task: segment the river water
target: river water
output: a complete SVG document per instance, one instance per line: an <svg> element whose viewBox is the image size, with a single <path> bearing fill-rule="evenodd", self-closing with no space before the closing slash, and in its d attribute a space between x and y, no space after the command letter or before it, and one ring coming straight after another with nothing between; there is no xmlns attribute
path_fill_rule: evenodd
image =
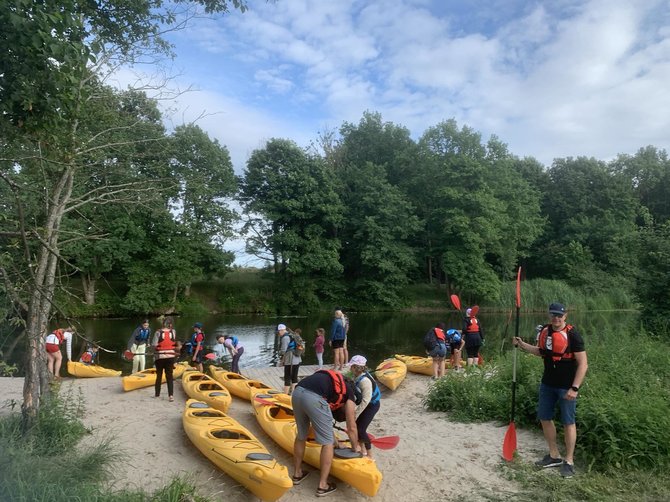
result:
<svg viewBox="0 0 670 502"><path fill-rule="evenodd" d="M275 365L277 358L277 339L275 331L277 323L283 323L292 328L301 328L307 347L303 364L317 364L312 345L317 327L324 327L328 341L332 317L327 312L303 317L276 317L241 315L213 315L202 317L175 317L175 327L179 339L186 340L190 335L193 322L203 322L207 347L216 344L215 335L221 332L237 336L246 348L240 364L243 372L244 367L265 367ZM388 313L364 313L348 312L351 326L348 339L349 355L362 354L369 360L369 366L373 367L382 360L395 354L424 355L423 338L426 331L438 322L445 322L448 328L461 329L462 318L456 311L427 313L392 312ZM100 352L99 364L109 368L123 370L125 374L130 372L132 364L121 358L131 334L142 318L123 319L83 319L74 323L82 335L114 353ZM511 347L510 341L515 331L515 315L513 310L505 313L480 313L479 317L485 334L485 344L481 351L485 360L490 360ZM628 322L637 314L622 312L579 312L569 314L569 319L584 335L588 347L589 337L600 337L612 323ZM520 335L530 342L535 339L535 325L548 322L545 313L521 313L519 327ZM21 342L7 360L22 369L24 349ZM78 358L85 342L76 336L73 346L73 358ZM150 318L152 331L161 326L158 319ZM326 346L325 363L332 363L332 354ZM1 340L3 347L7 347L9 340ZM152 360L148 357L147 365L152 366ZM223 367L230 363L224 360Z"/></svg>

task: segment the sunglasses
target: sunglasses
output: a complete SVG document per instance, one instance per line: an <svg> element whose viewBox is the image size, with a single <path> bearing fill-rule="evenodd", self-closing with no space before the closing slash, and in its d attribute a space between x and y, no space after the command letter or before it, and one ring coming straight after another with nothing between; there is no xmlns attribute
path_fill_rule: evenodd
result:
<svg viewBox="0 0 670 502"><path fill-rule="evenodd" d="M564 314L561 314L551 313L551 317L559 318L563 318Z"/></svg>

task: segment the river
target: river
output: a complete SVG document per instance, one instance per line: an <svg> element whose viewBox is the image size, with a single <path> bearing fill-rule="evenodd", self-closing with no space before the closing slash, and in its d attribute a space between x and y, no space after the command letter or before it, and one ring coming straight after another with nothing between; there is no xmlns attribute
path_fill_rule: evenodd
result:
<svg viewBox="0 0 670 502"><path fill-rule="evenodd" d="M275 365L277 357L277 341L274 329L279 322L293 328L300 328L307 343L307 351L303 360L305 364L316 364L316 357L312 348L316 329L323 326L328 338L332 318L327 312L301 317L276 317L241 315L211 315L197 318L185 316L175 317L175 326L179 339L186 340L190 335L193 322L203 322L208 348L216 343L215 334L222 332L237 336L246 348L241 361L241 370L245 367L265 367ZM348 343L350 357L356 354L363 354L373 367L382 360L395 354L424 355L423 338L428 329L441 321L449 328L461 328L461 316L454 311L427 313L392 312L388 313L348 312L351 326ZM132 331L143 320L139 317L123 319L83 319L76 322L79 333L114 353L100 352L100 364L105 367L122 370L125 374L130 372L132 364L121 357ZM515 331L515 316L513 310L506 313L480 313L479 317L485 334L485 344L481 351L485 360L490 360L511 347L510 340ZM588 347L589 337L600 337L611 323L629 322L636 314L628 312L577 312L569 314L568 322L572 323L583 333ZM543 313L522 313L520 317L520 334L529 342L535 338L535 326L549 321ZM22 370L24 349L20 343L8 359ZM73 345L73 358L78 358L86 342L76 336ZM158 319L150 318L152 331L161 326ZM324 360L332 364L332 355L327 347ZM5 347L9 344L6 338L1 345ZM150 357L147 362L150 367L152 362Z"/></svg>

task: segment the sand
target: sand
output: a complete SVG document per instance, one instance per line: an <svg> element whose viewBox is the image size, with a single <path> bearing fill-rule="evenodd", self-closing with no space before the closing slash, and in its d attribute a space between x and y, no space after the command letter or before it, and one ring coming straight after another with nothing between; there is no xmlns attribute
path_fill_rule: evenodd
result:
<svg viewBox="0 0 670 502"><path fill-rule="evenodd" d="M429 377L410 373L397 391L383 393L382 408L368 430L377 436L400 435L400 444L393 450L374 450L375 459L384 478L375 500L397 500L418 501L441 500L498 500L513 499L518 486L504 477L501 467L501 447L508 424L464 424L450 421L447 413L427 411L421 404L431 381ZM115 466L113 486L135 487L151 491L165 484L176 475L188 476L196 485L200 493L216 500L259 500L217 469L192 446L181 425L181 414L187 398L179 381L175 382L175 402L169 403L164 385L162 397L155 399L152 387L124 393L119 378L72 379L65 377L61 390L62 395L83 396L86 410L82 421L93 433L85 441L99 441L112 436L112 442L125 456L125 461ZM269 439L257 423L249 402L235 398L228 413L257 435L269 450L292 471L292 457ZM540 431L518 431L519 454L522 460L530 462L546 452ZM23 378L0 378L0 413L10 413L8 402L22 402ZM318 479L317 472L312 472L300 486L295 486L282 497L282 501L301 502L314 500ZM332 501L357 501L370 499L337 479L338 490L323 499Z"/></svg>

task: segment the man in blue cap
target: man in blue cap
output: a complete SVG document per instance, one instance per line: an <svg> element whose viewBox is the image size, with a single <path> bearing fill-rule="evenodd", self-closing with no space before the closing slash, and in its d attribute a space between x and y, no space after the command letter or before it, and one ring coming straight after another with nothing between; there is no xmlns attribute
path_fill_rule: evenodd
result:
<svg viewBox="0 0 670 502"><path fill-rule="evenodd" d="M539 391L538 418L541 422L545 439L550 453L535 463L539 468L560 467L562 477L569 478L574 476L574 453L577 435L575 418L577 397L588 368L588 364L583 339L574 327L566 322L567 310L562 303L553 303L549 306L550 324L542 326L535 346L525 342L519 337L515 337L514 344L527 352L543 358L544 364L544 371ZM554 411L558 403L563 426L566 452L564 459L561 458L556 441L556 429L553 421Z"/></svg>

